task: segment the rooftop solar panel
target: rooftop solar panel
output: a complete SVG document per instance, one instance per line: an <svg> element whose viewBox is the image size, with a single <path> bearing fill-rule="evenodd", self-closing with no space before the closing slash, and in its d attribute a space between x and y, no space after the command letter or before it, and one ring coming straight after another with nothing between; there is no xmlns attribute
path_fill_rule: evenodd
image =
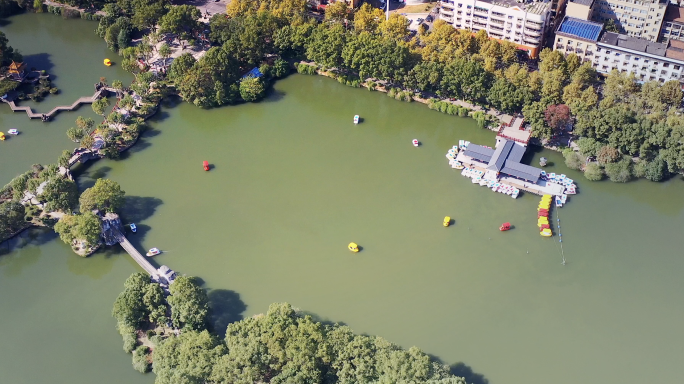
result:
<svg viewBox="0 0 684 384"><path fill-rule="evenodd" d="M576 36L580 38L597 41L602 30L603 26L599 24L568 17L567 16L557 31L560 32Z"/></svg>

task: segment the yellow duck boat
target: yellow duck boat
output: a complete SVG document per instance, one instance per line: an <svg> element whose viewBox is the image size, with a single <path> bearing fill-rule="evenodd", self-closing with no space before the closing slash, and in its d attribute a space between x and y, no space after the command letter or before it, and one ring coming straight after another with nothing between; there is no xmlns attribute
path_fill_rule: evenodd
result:
<svg viewBox="0 0 684 384"><path fill-rule="evenodd" d="M551 237L552 235L552 233L550 229L547 228L540 231L540 235L544 237Z"/></svg>
<svg viewBox="0 0 684 384"><path fill-rule="evenodd" d="M4 141L6 138L4 133L2 132L0 132L0 140Z"/></svg>
<svg viewBox="0 0 684 384"><path fill-rule="evenodd" d="M443 224L444 227L446 227L450 226L451 220L452 219L448 216L447 215L444 219Z"/></svg>
<svg viewBox="0 0 684 384"><path fill-rule="evenodd" d="M351 251L355 253L359 252L359 248L357 244L353 242L351 242L350 244L349 242L348 249Z"/></svg>
<svg viewBox="0 0 684 384"><path fill-rule="evenodd" d="M105 60L104 58L104 65L109 66L113 65L112 64L111 60L106 58Z"/></svg>

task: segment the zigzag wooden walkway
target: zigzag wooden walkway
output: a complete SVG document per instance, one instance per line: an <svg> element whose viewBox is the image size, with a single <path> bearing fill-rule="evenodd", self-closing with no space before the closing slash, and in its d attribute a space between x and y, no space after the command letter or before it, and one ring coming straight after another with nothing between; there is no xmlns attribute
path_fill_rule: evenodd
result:
<svg viewBox="0 0 684 384"><path fill-rule="evenodd" d="M77 108L82 104L90 104L97 100L102 96L103 92L112 92L116 93L116 89L105 87L97 91L91 96L81 97L69 106L58 106L54 108L49 112L44 114L34 112L29 106L17 106L14 101L1 100L9 105L13 112L25 112L29 118L42 118L44 117L49 120L56 114L61 111L72 111Z"/></svg>

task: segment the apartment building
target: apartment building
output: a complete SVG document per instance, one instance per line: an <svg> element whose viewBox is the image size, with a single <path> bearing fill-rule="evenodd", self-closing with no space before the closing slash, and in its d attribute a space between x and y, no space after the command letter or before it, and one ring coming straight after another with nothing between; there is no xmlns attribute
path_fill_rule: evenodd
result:
<svg viewBox="0 0 684 384"><path fill-rule="evenodd" d="M667 43L659 43L632 36L603 31L601 24L566 16L556 32L554 48L566 54L574 53L581 57L583 61L589 61L599 73L607 74L616 69L622 72L634 73L640 82L651 81L658 81L662 83L671 80L677 80L684 84L684 41L671 40Z"/></svg>
<svg viewBox="0 0 684 384"><path fill-rule="evenodd" d="M682 8L677 5L670 4L667 8L663 22L660 41L665 42L670 39L684 40L684 8Z"/></svg>
<svg viewBox="0 0 684 384"><path fill-rule="evenodd" d="M520 49L527 51L530 57L535 58L543 46L543 39L551 20L551 0L536 1L514 0L449 0L440 2L440 18L458 29L468 29L474 32L481 30L486 30L490 38L514 42Z"/></svg>
<svg viewBox="0 0 684 384"><path fill-rule="evenodd" d="M668 0L595 0L592 13L592 19L595 21L604 22L610 19L614 20L617 26L623 29L626 34L632 36L641 37L654 42L658 41L659 34L661 29L662 22L666 12L667 5L669 4Z"/></svg>

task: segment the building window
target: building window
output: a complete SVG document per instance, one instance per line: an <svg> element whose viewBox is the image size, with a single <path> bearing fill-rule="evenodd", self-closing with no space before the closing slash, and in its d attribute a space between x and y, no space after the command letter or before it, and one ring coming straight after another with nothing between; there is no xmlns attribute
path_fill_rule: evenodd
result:
<svg viewBox="0 0 684 384"><path fill-rule="evenodd" d="M563 41L563 39L562 38L558 38L558 43L562 43Z"/></svg>
<svg viewBox="0 0 684 384"><path fill-rule="evenodd" d="M678 65L674 65L673 69L676 70L680 70L680 66Z"/></svg>
<svg viewBox="0 0 684 384"><path fill-rule="evenodd" d="M666 68L669 67L669 63L664 63L663 66L664 67Z"/></svg>

